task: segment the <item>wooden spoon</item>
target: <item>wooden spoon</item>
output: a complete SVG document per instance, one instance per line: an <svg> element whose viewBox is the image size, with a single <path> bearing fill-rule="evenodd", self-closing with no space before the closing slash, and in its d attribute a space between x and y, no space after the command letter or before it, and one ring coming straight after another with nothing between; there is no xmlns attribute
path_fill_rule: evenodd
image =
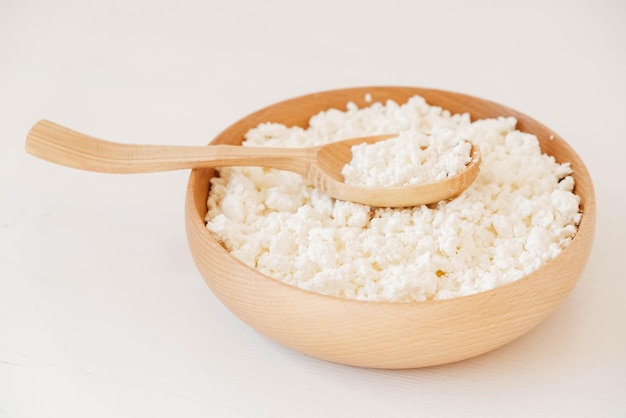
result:
<svg viewBox="0 0 626 418"><path fill-rule="evenodd" d="M466 169L457 175L438 182L392 187L364 187L345 184L341 171L352 159L352 146L364 143L372 143L390 138L397 135L383 135L350 139L316 147L284 148L250 147L231 145L186 146L138 145L123 144L101 140L69 129L47 120L41 120L32 127L27 136L26 151L38 157L61 165L91 171L111 173L139 173L208 167L237 166L261 166L294 172L303 176L307 182L335 198L373 206L402 207L433 203L456 196L468 187L477 177L481 154L476 146L472 145L471 160Z"/></svg>

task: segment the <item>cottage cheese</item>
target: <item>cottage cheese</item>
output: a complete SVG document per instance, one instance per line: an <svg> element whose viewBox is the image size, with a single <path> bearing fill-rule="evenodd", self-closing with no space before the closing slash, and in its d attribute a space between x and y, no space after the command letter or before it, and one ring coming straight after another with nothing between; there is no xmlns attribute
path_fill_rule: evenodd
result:
<svg viewBox="0 0 626 418"><path fill-rule="evenodd" d="M452 114L416 96L403 105L395 102L373 103L362 109L349 102L345 110L331 109L311 117L309 128L289 127L274 123L264 123L248 132L244 146L276 146L289 147L314 146L345 138L398 132L401 136L419 138L426 136L467 139L479 146L482 156L481 170L473 184L456 198L436 204L399 209L378 208L336 200L308 185L296 174L258 167L223 167L212 180L208 201L207 226L231 254L258 271L295 286L333 296L374 301L416 301L444 299L481 292L516 280L532 272L557 255L572 241L581 218L579 199L573 192L574 182L569 164L556 162L553 157L542 154L536 136L516 130L516 120L510 116L471 122L468 114Z"/></svg>
<svg viewBox="0 0 626 418"><path fill-rule="evenodd" d="M383 141L371 144L362 144L352 147L352 160L344 166L342 173L346 184L371 187L382 187L401 186L438 181L454 176L466 169L466 165L470 162L471 144L460 136L455 131L446 128L437 130L430 134L425 134L414 128L401 133L396 137Z"/></svg>

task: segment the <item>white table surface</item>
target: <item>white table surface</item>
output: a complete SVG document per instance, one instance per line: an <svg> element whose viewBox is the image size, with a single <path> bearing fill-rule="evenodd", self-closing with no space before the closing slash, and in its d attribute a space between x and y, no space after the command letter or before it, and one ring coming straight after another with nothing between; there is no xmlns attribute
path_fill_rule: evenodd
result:
<svg viewBox="0 0 626 418"><path fill-rule="evenodd" d="M626 417L626 278L624 274L625 199L624 170L626 103L626 3L617 0L500 2L494 1L357 1L323 0L308 3L281 1L85 1L3 0L0 7L0 417L318 417L511 416ZM585 160L594 180L598 205L596 237L589 262L579 283L560 308L536 329L499 350L460 363L424 369L397 371L360 369L320 361L289 350L265 339L233 316L205 286L189 254L182 220L187 171L123 176L83 172L47 163L24 153L24 137L32 124L43 117L103 138L134 143L204 144L229 124L264 105L314 91L365 85L409 85L453 90L494 100L529 114L561 134Z"/></svg>

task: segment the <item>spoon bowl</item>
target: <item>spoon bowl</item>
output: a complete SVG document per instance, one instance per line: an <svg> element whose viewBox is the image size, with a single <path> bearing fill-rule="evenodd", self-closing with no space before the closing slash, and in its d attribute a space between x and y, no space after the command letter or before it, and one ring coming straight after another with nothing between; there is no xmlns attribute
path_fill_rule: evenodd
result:
<svg viewBox="0 0 626 418"><path fill-rule="evenodd" d="M472 184L479 172L481 157L480 151L476 145L472 144L470 155L470 160L463 171L457 174L438 181L398 186L378 187L362 186L346 184L341 173L342 169L352 158L352 147L364 143L371 144L392 137L396 135L388 135L380 137L366 137L340 141L325 145L318 148L316 164L312 165L313 170L307 176L310 183L325 191L332 196L341 200L360 203L372 206L387 207L406 207L434 203L455 197Z"/></svg>
<svg viewBox="0 0 626 418"><path fill-rule="evenodd" d="M352 158L351 148L356 145L386 140L396 135L391 134L349 139L315 147L286 148L248 147L234 145L190 146L140 145L124 144L97 139L46 120L41 120L32 127L27 136L26 149L31 154L58 164L90 171L113 173L138 173L209 167L238 166L258 166L281 169L301 174L308 183L338 199L374 206L400 207L434 203L456 196L468 187L475 179L479 171L480 155L476 146L472 147L471 160L466 169L454 176L435 182L393 187L365 187L346 184L341 173L343 168Z"/></svg>

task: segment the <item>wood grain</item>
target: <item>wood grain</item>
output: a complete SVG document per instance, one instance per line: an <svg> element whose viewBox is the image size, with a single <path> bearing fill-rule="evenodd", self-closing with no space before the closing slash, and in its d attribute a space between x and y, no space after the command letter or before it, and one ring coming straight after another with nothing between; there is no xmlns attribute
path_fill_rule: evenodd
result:
<svg viewBox="0 0 626 418"><path fill-rule="evenodd" d="M495 349L519 337L539 324L560 304L577 282L587 262L594 236L596 209L592 180L583 162L573 149L557 134L539 122L508 107L467 95L437 90L408 87L364 87L322 92L292 99L264 108L238 121L219 134L211 143L218 144L240 144L247 130L262 122L269 121L306 127L311 115L331 107L344 109L346 102L352 101L361 106L367 105L365 95L369 93L374 101L394 100L400 103L417 94L421 95L430 103L456 112L469 112L473 119L512 115L518 119L518 129L537 135L543 150L555 157L557 161L571 163L583 213L578 232L570 245L557 257L533 273L517 281L483 293L448 300L407 303L363 302L326 296L299 289L268 277L248 267L228 253L205 226L206 203L212 171L204 169L193 170L189 178L186 202L186 226L190 248L198 268L209 287L232 312L256 330L279 343L314 357L348 365L377 368L411 368L437 365L463 360Z"/></svg>

